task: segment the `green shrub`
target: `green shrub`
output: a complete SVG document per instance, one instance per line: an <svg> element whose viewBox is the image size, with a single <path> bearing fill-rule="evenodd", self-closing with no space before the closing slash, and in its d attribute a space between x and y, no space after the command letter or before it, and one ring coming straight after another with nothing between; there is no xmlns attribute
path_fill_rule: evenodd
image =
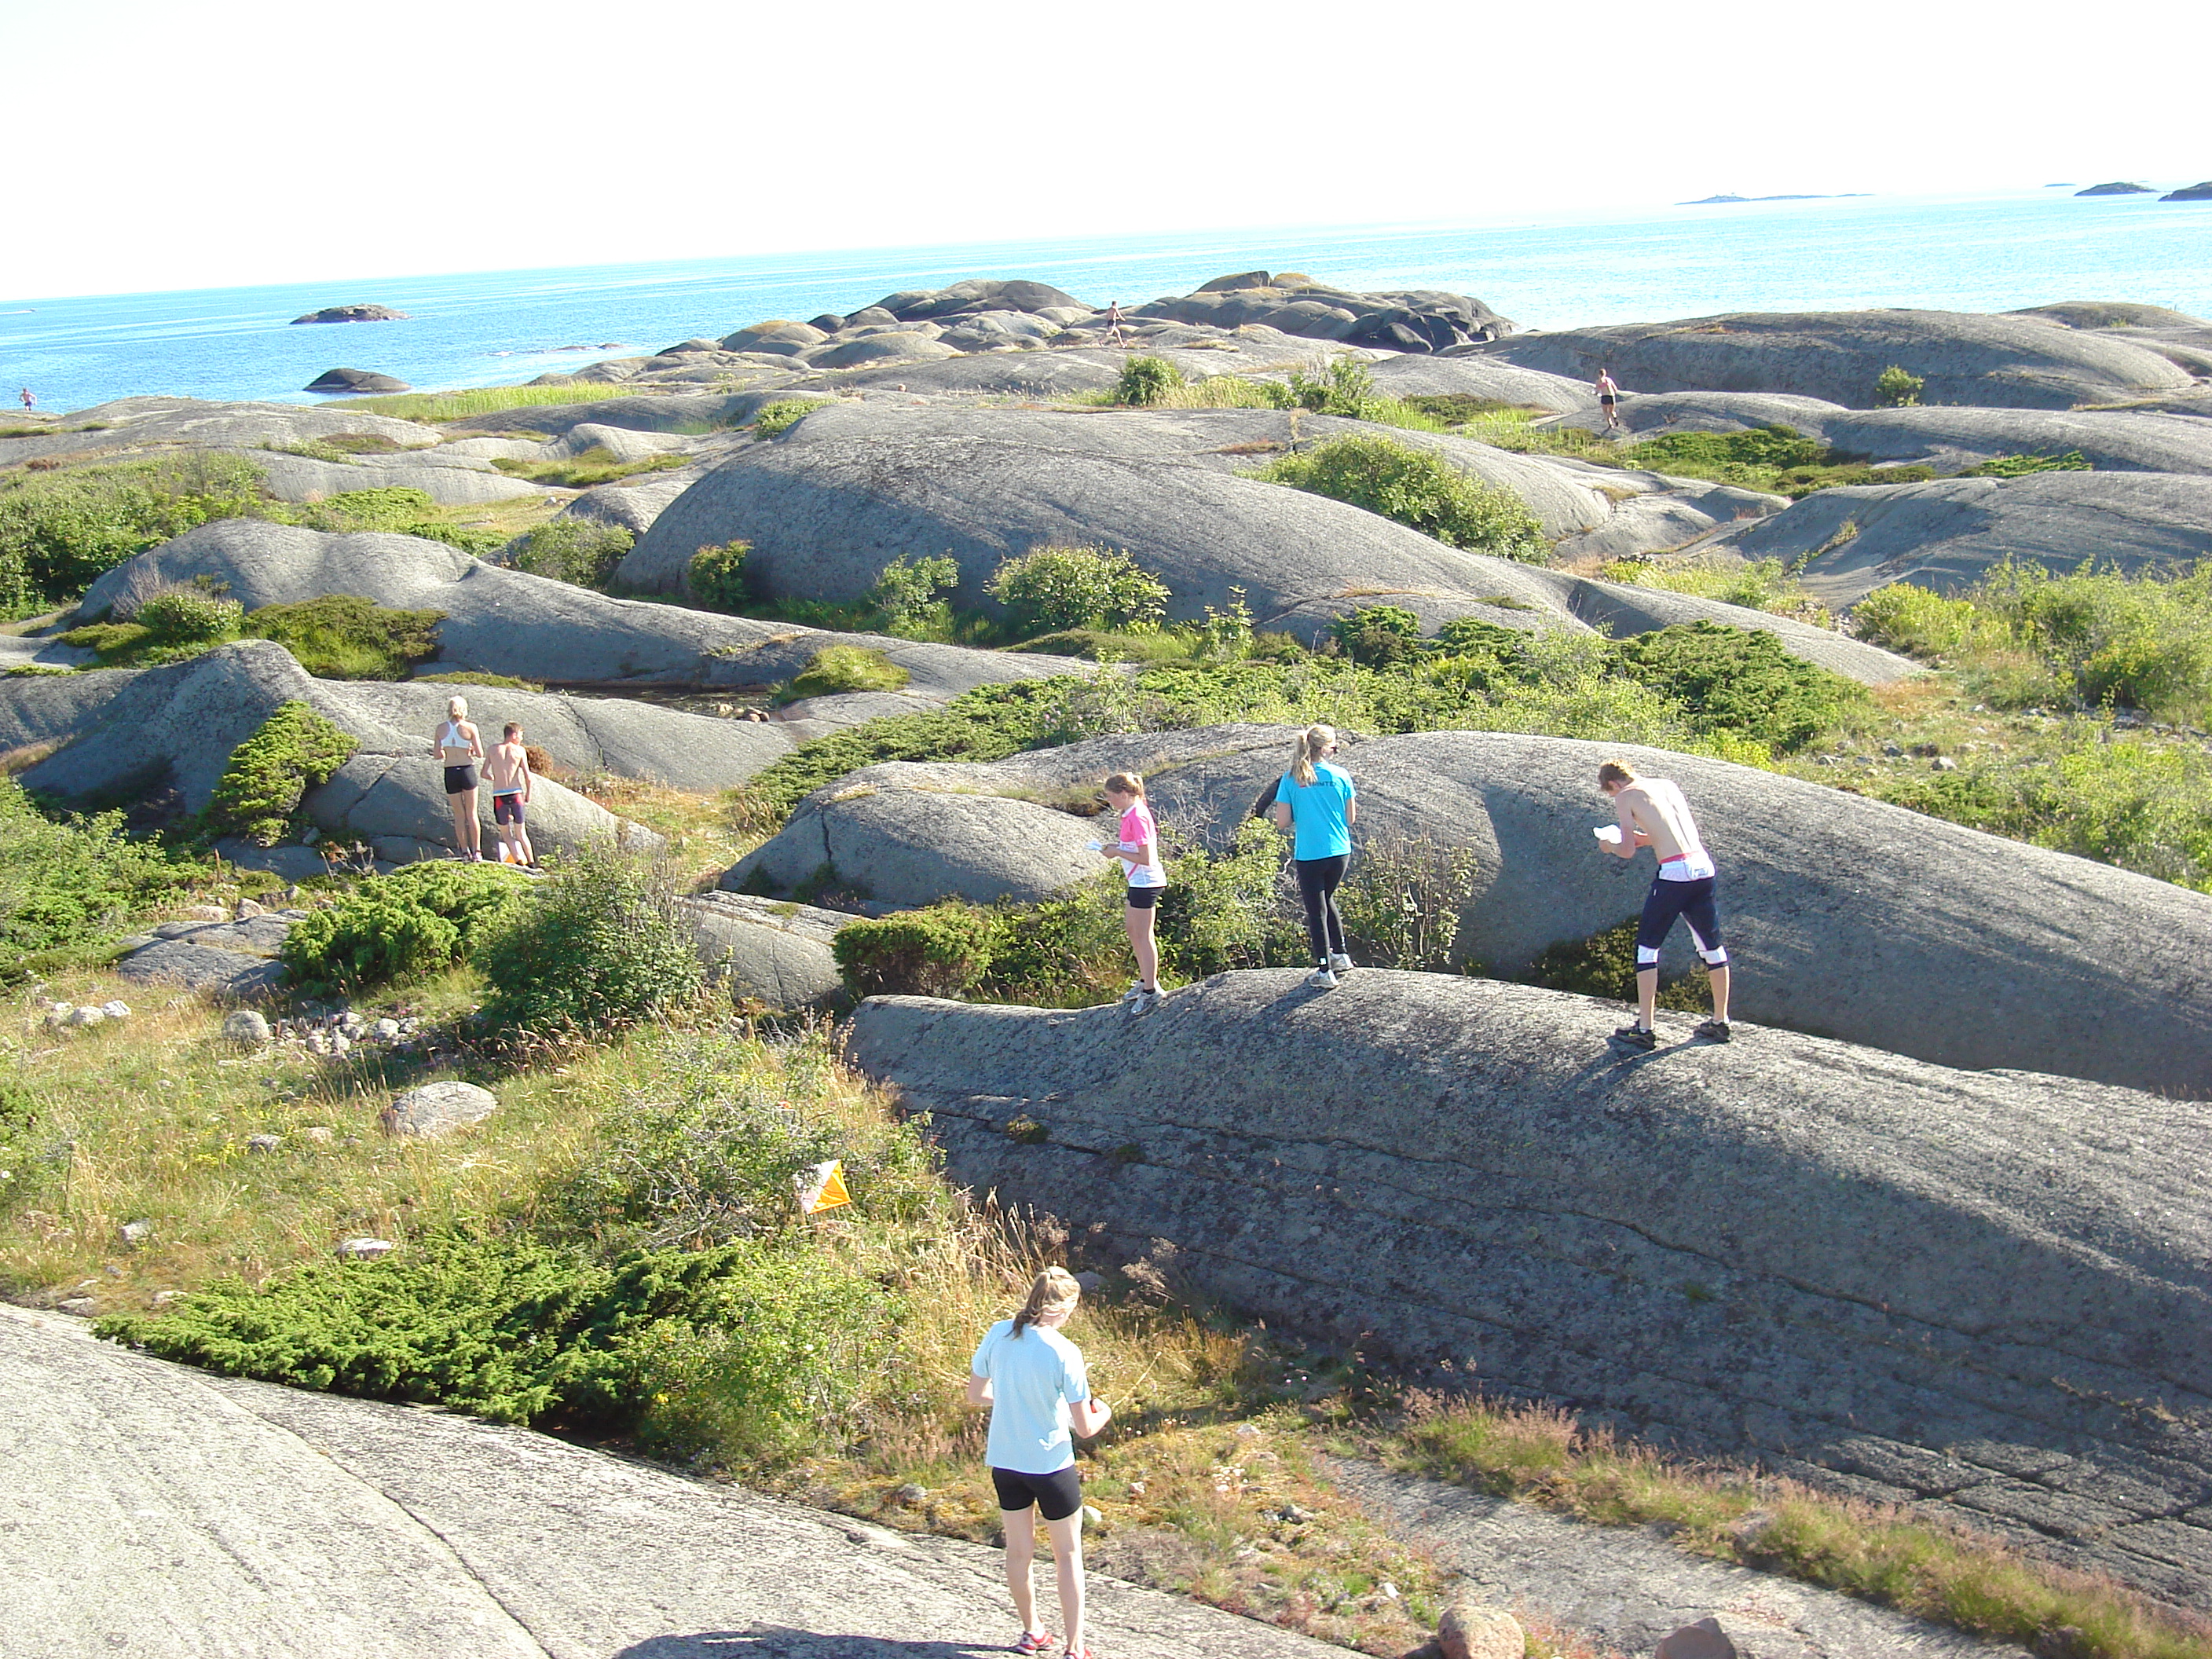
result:
<svg viewBox="0 0 2212 1659"><path fill-rule="evenodd" d="M1547 947L1520 977L1522 982L1608 1000L1633 1002L1635 997L1637 920L1632 918L1580 939L1562 940ZM1706 1012L1710 1006L1710 994L1701 965L1685 975L1661 978L1656 1006L1680 1012Z"/></svg>
<svg viewBox="0 0 2212 1659"><path fill-rule="evenodd" d="M568 459L533 461L504 457L494 459L493 466L504 474L558 487L583 489L646 473L680 469L691 464L689 457L680 453L665 453L633 459L622 459L604 445L597 445Z"/></svg>
<svg viewBox="0 0 2212 1659"><path fill-rule="evenodd" d="M120 1315L100 1322L99 1334L222 1375L256 1377L301 1388L447 1407L499 1421L602 1433L637 1432L645 1447L682 1455L713 1449L743 1461L773 1461L819 1425L836 1424L881 1363L899 1304L836 1257L799 1241L745 1240L698 1252L635 1251L602 1267L569 1250L531 1242L432 1234L383 1262L308 1267L255 1289L234 1279L208 1286L159 1316Z"/></svg>
<svg viewBox="0 0 2212 1659"><path fill-rule="evenodd" d="M1354 435L1330 441L1305 453L1281 457L1261 475L1273 481L1328 496L1387 517L1450 545L1473 551L1540 562L1548 555L1540 524L1516 494L1505 488L1487 486L1458 470L1440 455L1384 439Z"/></svg>
<svg viewBox="0 0 2212 1659"><path fill-rule="evenodd" d="M1714 467L1733 465L1753 468L1778 469L1820 465L1830 458L1826 447L1787 426L1778 424L1752 430L1724 434L1698 432L1667 434L1632 446L1636 464L1657 470L1689 464Z"/></svg>
<svg viewBox="0 0 2212 1659"><path fill-rule="evenodd" d="M143 602L129 622L95 623L71 629L59 636L63 643L95 651L102 665L151 667L187 659L237 636L243 609L238 603L197 588L178 588L161 591Z"/></svg>
<svg viewBox="0 0 2212 1659"><path fill-rule="evenodd" d="M492 989L480 1012L487 1027L544 1035L602 1030L632 1025L694 997L701 982L701 969L667 870L596 842L537 887L528 905L494 939L479 960Z"/></svg>
<svg viewBox="0 0 2212 1659"><path fill-rule="evenodd" d="M1005 902L994 910L988 967L970 988L987 1000L1042 1006L1089 1006L1116 997L1133 968L1123 921L1125 884L1120 869L1103 866L1099 872L1066 891L1027 904Z"/></svg>
<svg viewBox="0 0 2212 1659"><path fill-rule="evenodd" d="M298 603L265 606L250 614L245 623L247 634L283 645L310 674L320 678L346 680L396 680L405 678L411 665L434 658L440 649L437 631L446 615L442 611L388 609L357 595L331 594Z"/></svg>
<svg viewBox="0 0 2212 1659"><path fill-rule="evenodd" d="M1311 374L1294 370L1287 380L1291 400L1296 406L1326 415L1358 420L1370 419L1376 404L1382 401L1370 370L1364 362L1348 356L1336 356Z"/></svg>
<svg viewBox="0 0 2212 1659"><path fill-rule="evenodd" d="M336 493L320 501L290 510L289 521L329 533L395 533L442 542L471 556L485 556L504 546L507 538L502 532L485 526L457 524L438 518L436 504L428 492L407 487L390 486Z"/></svg>
<svg viewBox="0 0 2212 1659"><path fill-rule="evenodd" d="M1170 591L1152 574L1142 569L1126 552L1103 547L1047 545L1001 562L984 589L1005 607L1015 626L1027 635L1077 628L1110 629L1157 622L1163 615Z"/></svg>
<svg viewBox="0 0 2212 1659"><path fill-rule="evenodd" d="M817 696L851 692L900 690L908 684L908 672L880 651L860 647L829 647L817 653L802 672L779 691L776 700L781 704Z"/></svg>
<svg viewBox="0 0 2212 1659"><path fill-rule="evenodd" d="M1227 970L1289 964L1302 959L1303 933L1294 889L1286 875L1285 842L1269 823L1249 820L1239 825L1229 848L1214 854L1194 848L1174 848L1171 882L1158 901L1156 929L1164 971L1178 979L1194 980ZM1127 946L1122 942L1109 958L1116 970L1128 963ZM1121 909L1121 893L1115 891L1114 909ZM1119 872L1108 873L1119 889Z"/></svg>
<svg viewBox="0 0 2212 1659"><path fill-rule="evenodd" d="M1365 667L1387 667L1411 659L1422 650L1419 617L1413 612L1390 605L1364 605L1332 621L1328 635L1345 656Z"/></svg>
<svg viewBox="0 0 2212 1659"><path fill-rule="evenodd" d="M1620 641L1614 648L1625 671L1684 708L1703 728L1741 732L1787 752L1837 724L1849 708L1865 700L1864 690L1842 677L1788 653L1776 636L1762 630L1736 629L1703 621L1671 627Z"/></svg>
<svg viewBox="0 0 2212 1659"><path fill-rule="evenodd" d="M606 591L620 563L635 544L634 533L623 527L562 517L533 528L507 544L507 562L518 570L597 591Z"/></svg>
<svg viewBox="0 0 2212 1659"><path fill-rule="evenodd" d="M2016 477L2049 471L2093 471L2094 466L2080 450L2060 454L2015 454L1998 456L1966 469L1959 477Z"/></svg>
<svg viewBox="0 0 2212 1659"><path fill-rule="evenodd" d="M0 981L24 973L27 957L65 947L94 945L122 933L132 915L185 884L192 871L157 848L125 837L120 812L90 818L49 817L38 811L13 777L0 776Z"/></svg>
<svg viewBox="0 0 2212 1659"><path fill-rule="evenodd" d="M1912 374L1899 366L1892 365L1882 371L1875 383L1874 399L1876 407L1905 407L1918 405L1925 379Z"/></svg>
<svg viewBox="0 0 2212 1659"><path fill-rule="evenodd" d="M826 406L828 400L796 398L775 402L763 407L750 423L750 428L754 436L765 440L779 437L817 409Z"/></svg>
<svg viewBox="0 0 2212 1659"><path fill-rule="evenodd" d="M974 983L989 967L994 929L988 912L950 900L923 908L848 924L835 935L831 948L847 986L857 998L890 994L953 997Z"/></svg>
<svg viewBox="0 0 2212 1659"><path fill-rule="evenodd" d="M359 748L357 740L331 723L304 702L293 701L279 705L260 728L233 750L206 812L211 828L246 836L261 845L269 845L285 836L306 793L328 781Z"/></svg>
<svg viewBox="0 0 2212 1659"><path fill-rule="evenodd" d="M743 611L755 599L754 584L748 568L751 544L739 538L725 544L699 548L687 562L685 585L690 599L701 607L734 614Z"/></svg>
<svg viewBox="0 0 2212 1659"><path fill-rule="evenodd" d="M435 862L414 865L384 877L367 879L336 902L295 923L279 952L296 988L311 996L347 993L418 976L473 958L496 930L516 914L530 884L521 873L498 865Z"/></svg>
<svg viewBox="0 0 2212 1659"><path fill-rule="evenodd" d="M1410 971L1443 971L1449 965L1465 911L1476 895L1483 876L1480 855L1476 848L1422 834L1413 836L1366 835L1337 897L1352 955L1364 965Z"/></svg>
<svg viewBox="0 0 2212 1659"><path fill-rule="evenodd" d="M96 578L143 550L207 522L225 518L264 516L262 470L241 458L217 453L187 451L155 459L41 473L0 474L0 610L12 615L79 596Z"/></svg>
<svg viewBox="0 0 2212 1659"><path fill-rule="evenodd" d="M42 1097L17 1075L11 1063L0 1071L0 1217L5 1217L43 1193L55 1176L59 1138L40 1127L46 1110Z"/></svg>
<svg viewBox="0 0 2212 1659"><path fill-rule="evenodd" d="M894 632L914 625L945 608L939 596L957 588L961 576L957 562L948 555L922 558L911 562L902 555L884 567L867 598L882 614L888 627Z"/></svg>
<svg viewBox="0 0 2212 1659"><path fill-rule="evenodd" d="M1185 385L1184 375L1169 360L1155 356L1136 356L1127 359L1112 394L1114 403L1133 407L1146 407L1158 404L1169 392Z"/></svg>

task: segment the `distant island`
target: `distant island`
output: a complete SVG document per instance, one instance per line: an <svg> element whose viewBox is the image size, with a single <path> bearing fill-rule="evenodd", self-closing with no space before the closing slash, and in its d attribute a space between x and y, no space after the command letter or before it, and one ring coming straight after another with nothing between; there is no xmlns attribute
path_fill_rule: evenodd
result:
<svg viewBox="0 0 2212 1659"><path fill-rule="evenodd" d="M1778 194L1751 197L1723 193L1675 204L1681 205L1729 204L1758 202L1832 199L1841 199L1869 196L1874 192L1841 192L1826 194L1801 193Z"/></svg>
<svg viewBox="0 0 2212 1659"><path fill-rule="evenodd" d="M351 304L328 307L292 319L294 325L409 319L407 313L375 304Z"/></svg>
<svg viewBox="0 0 2212 1659"><path fill-rule="evenodd" d="M2177 189L2161 197L2160 200L2171 202L2212 200L2212 179L2209 179Z"/></svg>
<svg viewBox="0 0 2212 1659"><path fill-rule="evenodd" d="M2154 193L2153 187L2143 184L2126 181L2107 181L2080 190L2075 192L2077 197L2094 197Z"/></svg>

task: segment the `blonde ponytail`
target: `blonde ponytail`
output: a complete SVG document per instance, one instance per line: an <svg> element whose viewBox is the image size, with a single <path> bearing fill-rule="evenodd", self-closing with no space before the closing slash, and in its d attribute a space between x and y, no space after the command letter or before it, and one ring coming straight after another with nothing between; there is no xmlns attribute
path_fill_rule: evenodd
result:
<svg viewBox="0 0 2212 1659"><path fill-rule="evenodd" d="M1041 1273L1032 1285L1026 1301L1012 1322L1012 1337L1020 1339L1026 1326L1072 1313L1080 1296L1080 1287L1073 1276L1061 1267L1052 1267Z"/></svg>
<svg viewBox="0 0 2212 1659"><path fill-rule="evenodd" d="M1296 741L1291 774L1295 783L1301 787L1310 787L1316 780L1316 763L1336 743L1336 734L1333 727L1317 724L1307 729Z"/></svg>

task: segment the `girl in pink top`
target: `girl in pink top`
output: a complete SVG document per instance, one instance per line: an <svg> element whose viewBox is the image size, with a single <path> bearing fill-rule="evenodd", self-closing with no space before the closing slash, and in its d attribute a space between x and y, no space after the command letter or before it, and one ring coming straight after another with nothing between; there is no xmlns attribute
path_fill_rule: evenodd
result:
<svg viewBox="0 0 2212 1659"><path fill-rule="evenodd" d="M1121 861L1127 881L1125 923L1139 975L1123 999L1142 1009L1157 995L1158 949L1153 923L1159 895L1167 884L1159 854L1158 827L1145 797L1145 784L1139 775L1116 772L1104 780L1104 793L1120 817L1117 840L1099 844L1103 855Z"/></svg>

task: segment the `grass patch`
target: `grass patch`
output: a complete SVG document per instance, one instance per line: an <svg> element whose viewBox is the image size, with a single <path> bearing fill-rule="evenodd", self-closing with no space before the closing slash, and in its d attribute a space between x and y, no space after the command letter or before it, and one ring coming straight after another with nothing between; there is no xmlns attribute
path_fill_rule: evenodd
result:
<svg viewBox="0 0 2212 1659"><path fill-rule="evenodd" d="M202 872L198 866L155 847L125 838L119 811L89 818L49 817L36 808L14 778L0 775L0 982L21 977L33 957L66 947L95 947L121 933L137 913L170 896Z"/></svg>
<svg viewBox="0 0 2212 1659"><path fill-rule="evenodd" d="M1795 573L1776 557L1755 561L1729 563L1702 562L1671 562L1635 558L1610 561L1597 574L1604 580L1688 594L1806 621L1822 627L1834 625L1827 608L1805 591Z"/></svg>
<svg viewBox="0 0 2212 1659"><path fill-rule="evenodd" d="M1515 492L1474 479L1437 454L1383 439L1353 435L1329 441L1306 453L1280 457L1260 475L1266 479L1338 500L1386 517L1454 547L1540 563L1550 551L1539 521Z"/></svg>
<svg viewBox="0 0 2212 1659"><path fill-rule="evenodd" d="M779 690L775 699L779 705L813 697L854 692L887 692L902 690L908 682L908 672L880 651L856 647L830 647L816 653L802 672Z"/></svg>
<svg viewBox="0 0 2212 1659"><path fill-rule="evenodd" d="M435 424L512 409L601 401L626 395L618 386L594 384L558 386L528 385L474 388L438 392L414 392L347 400L349 406L392 418Z"/></svg>
<svg viewBox="0 0 2212 1659"><path fill-rule="evenodd" d="M1799 499L1826 488L1926 482L1937 475L1926 466L1874 467L1863 459L1841 454L1784 425L1729 434L1674 433L1633 443L1611 439L1571 426L1535 426L1543 413L1508 408L1478 416L1457 428L1456 434L1515 453L1561 456L1608 467L1661 472Z"/></svg>
<svg viewBox="0 0 2212 1659"><path fill-rule="evenodd" d="M595 446L570 459L532 462L502 457L494 459L493 466L504 474L548 485L581 489L639 475L678 469L691 464L689 457L680 453L665 453L633 460L622 460L603 446Z"/></svg>
<svg viewBox="0 0 2212 1659"><path fill-rule="evenodd" d="M817 409L827 406L830 400L820 399L793 398L769 404L758 410L748 426L752 435L762 440L772 440L789 430Z"/></svg>
<svg viewBox="0 0 2212 1659"><path fill-rule="evenodd" d="M440 648L436 633L444 612L391 609L355 595L334 594L293 604L266 606L246 617L244 632L284 646L315 678L340 680L398 680L406 678L412 665L435 658Z"/></svg>

